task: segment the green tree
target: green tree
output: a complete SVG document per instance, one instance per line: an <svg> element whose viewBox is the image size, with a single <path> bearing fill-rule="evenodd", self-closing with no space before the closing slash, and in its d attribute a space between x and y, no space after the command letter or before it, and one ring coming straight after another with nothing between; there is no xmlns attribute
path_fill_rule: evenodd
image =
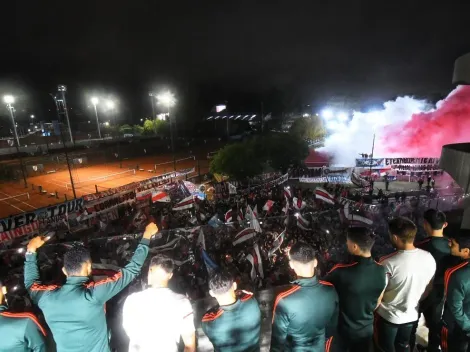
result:
<svg viewBox="0 0 470 352"><path fill-rule="evenodd" d="M210 164L210 169L211 173L219 173L228 176L237 180L241 180L261 174L263 171L265 164L260 153L259 155L253 147L253 143L249 142L243 142L226 146L215 155Z"/></svg>
<svg viewBox="0 0 470 352"><path fill-rule="evenodd" d="M165 134L168 130L168 124L166 121L160 120L151 120L147 119L144 123L143 128L144 134L148 135L157 134Z"/></svg>
<svg viewBox="0 0 470 352"><path fill-rule="evenodd" d="M295 120L290 128L289 133L294 136L305 140L316 141L320 141L324 139L326 132L323 125L321 118L315 115L308 117L300 117Z"/></svg>
<svg viewBox="0 0 470 352"><path fill-rule="evenodd" d="M144 127L140 125L135 125L133 126L133 130L132 132L136 135L143 135L144 133Z"/></svg>
<svg viewBox="0 0 470 352"><path fill-rule="evenodd" d="M264 157L268 162L272 169L277 170L285 173L291 166L296 167L302 165L309 153L308 145L306 141L290 134L280 133L276 134L273 134L264 139Z"/></svg>
<svg viewBox="0 0 470 352"><path fill-rule="evenodd" d="M133 133L133 129L132 126L131 126L127 124L123 124L125 125L121 125L118 130L120 134L126 134Z"/></svg>
<svg viewBox="0 0 470 352"><path fill-rule="evenodd" d="M156 133L155 132L154 125L154 121L152 120L146 119L143 125L143 130L144 134L148 135Z"/></svg>

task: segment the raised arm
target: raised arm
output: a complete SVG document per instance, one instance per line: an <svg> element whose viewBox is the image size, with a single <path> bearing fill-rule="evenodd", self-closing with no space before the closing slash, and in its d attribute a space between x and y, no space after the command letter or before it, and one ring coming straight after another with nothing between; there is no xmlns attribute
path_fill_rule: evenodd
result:
<svg viewBox="0 0 470 352"><path fill-rule="evenodd" d="M158 232L158 227L153 223L147 225L144 235L131 260L126 266L113 276L97 282L92 282L86 287L91 291L91 295L97 302L104 303L116 295L126 287L139 274L147 256L149 251L149 245L150 239L154 234Z"/></svg>
<svg viewBox="0 0 470 352"><path fill-rule="evenodd" d="M42 296L48 291L46 286L41 285L40 278L39 269L37 263L37 249L41 247L45 243L45 239L41 236L39 236L34 238L28 243L27 248L27 252L25 257L24 272L24 283L27 290L34 303L38 304Z"/></svg>

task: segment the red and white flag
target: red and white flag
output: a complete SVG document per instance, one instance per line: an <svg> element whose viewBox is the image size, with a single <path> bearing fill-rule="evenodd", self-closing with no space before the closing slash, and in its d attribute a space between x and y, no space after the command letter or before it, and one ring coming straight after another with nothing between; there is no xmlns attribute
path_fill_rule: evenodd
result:
<svg viewBox="0 0 470 352"><path fill-rule="evenodd" d="M334 196L332 195L324 189L320 187L317 187L315 191L316 200L317 199L319 199L329 204L335 204Z"/></svg>
<svg viewBox="0 0 470 352"><path fill-rule="evenodd" d="M309 228L310 222L304 218L301 214L297 214L299 215L296 215L297 221L297 226L303 230L310 230Z"/></svg>
<svg viewBox="0 0 470 352"><path fill-rule="evenodd" d="M285 197L290 199L291 197L292 199L292 194L291 190L289 186L285 186L287 187L284 187L284 193Z"/></svg>
<svg viewBox="0 0 470 352"><path fill-rule="evenodd" d="M262 278L264 278L264 274L261 255L260 254L259 248L257 244L255 244L251 253L246 256L246 259L252 264L251 275L251 280L255 280L258 275Z"/></svg>
<svg viewBox="0 0 470 352"><path fill-rule="evenodd" d="M263 207L263 210L269 213L271 210L274 204L274 201L270 200L269 199Z"/></svg>
<svg viewBox="0 0 470 352"><path fill-rule="evenodd" d="M200 248L201 249L205 250L206 249L205 240L205 236L202 227L201 227L199 231L199 235L196 242L196 246Z"/></svg>
<svg viewBox="0 0 470 352"><path fill-rule="evenodd" d="M174 206L173 211L178 211L192 208L193 207L195 202L194 197L195 196L191 195L182 200Z"/></svg>
<svg viewBox="0 0 470 352"><path fill-rule="evenodd" d="M236 220L233 220L233 211L234 210L230 209L226 212L225 217L225 222L228 222L239 221L243 220L243 215L240 209L238 212Z"/></svg>
<svg viewBox="0 0 470 352"><path fill-rule="evenodd" d="M286 216L290 207L290 203L289 198L285 197L285 204L283 208L282 207L282 211Z"/></svg>
<svg viewBox="0 0 470 352"><path fill-rule="evenodd" d="M300 198L294 197L293 200L293 204L294 208L298 210L302 210L304 209L306 205L305 201L304 201Z"/></svg>
<svg viewBox="0 0 470 352"><path fill-rule="evenodd" d="M261 229L259 221L256 215L251 208L250 205L248 205L246 211L245 218L250 221L250 228L251 228L257 232L261 232Z"/></svg>
<svg viewBox="0 0 470 352"><path fill-rule="evenodd" d="M273 246L269 252L268 256L270 257L274 255L274 254L281 246L284 240L284 239L286 232L286 228L282 233L277 236L274 240Z"/></svg>
<svg viewBox="0 0 470 352"><path fill-rule="evenodd" d="M153 191L151 195L152 201L153 203L160 202L170 202L171 200L169 196L166 192L162 191Z"/></svg>
<svg viewBox="0 0 470 352"><path fill-rule="evenodd" d="M250 228L248 228L241 231L237 234L233 240L233 245L236 245L241 243L245 241L254 237L255 237L256 233L254 229Z"/></svg>
<svg viewBox="0 0 470 352"><path fill-rule="evenodd" d="M363 216L359 213L355 213L351 212L349 207L349 203L346 203L342 209L340 209L340 213L342 220L349 224L350 226L354 227L358 227L369 226L373 225L373 221L367 217Z"/></svg>

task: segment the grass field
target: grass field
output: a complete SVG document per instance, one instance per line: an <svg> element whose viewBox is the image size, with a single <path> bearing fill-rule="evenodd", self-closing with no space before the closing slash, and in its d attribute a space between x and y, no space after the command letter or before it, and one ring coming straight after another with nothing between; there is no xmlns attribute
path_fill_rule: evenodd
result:
<svg viewBox="0 0 470 352"><path fill-rule="evenodd" d="M147 179L151 177L173 171L173 158L170 154L155 156L150 156L128 159L119 162L103 165L89 165L78 168L72 167L72 177L76 186L76 197L82 196L104 190ZM50 168L45 170L46 174L27 178L28 187L25 188L23 182L0 183L0 218L6 217L33 210L69 200L74 198L68 168L56 170ZM176 155L176 171L196 167L194 176L198 174L197 161L187 155ZM205 154L195 156L199 160L200 174L207 173L209 165ZM39 185L46 192L40 194Z"/></svg>

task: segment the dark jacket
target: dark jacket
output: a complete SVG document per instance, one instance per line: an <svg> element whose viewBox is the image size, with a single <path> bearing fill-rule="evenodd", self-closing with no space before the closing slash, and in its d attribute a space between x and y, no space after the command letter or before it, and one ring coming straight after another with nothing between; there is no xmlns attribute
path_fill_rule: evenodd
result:
<svg viewBox="0 0 470 352"><path fill-rule="evenodd" d="M129 264L112 277L96 282L90 281L89 277L68 277L66 282L63 286L51 285L41 285L39 279L39 272L37 262L37 254L27 254L24 269L25 286L28 290L33 302L40 307L51 330L59 352L102 352L109 351L107 328L105 312L105 303L121 291L139 274L148 253L148 240L142 239L135 252Z"/></svg>
<svg viewBox="0 0 470 352"><path fill-rule="evenodd" d="M386 285L386 275L385 268L376 262L372 258L354 257L354 261L350 264L336 264L323 280L333 283L339 297L339 312L338 330L343 337L348 341L353 341L374 336L373 335L374 311L377 306L377 302Z"/></svg>
<svg viewBox="0 0 470 352"><path fill-rule="evenodd" d="M275 300L273 314L273 322L271 344L271 351L304 351L321 352L325 351L325 345L332 343L328 339L333 336L336 328L338 316L338 296L335 289L332 284L324 281L320 281L315 277L311 278L301 278L295 281L293 287L286 291L279 294Z"/></svg>
<svg viewBox="0 0 470 352"><path fill-rule="evenodd" d="M209 310L204 316L202 320L202 329L213 345L215 351L246 352L256 352L260 351L260 338L261 314L258 303L252 294L241 294L235 303L225 306L217 306Z"/></svg>
<svg viewBox="0 0 470 352"><path fill-rule="evenodd" d="M448 330L460 329L469 339L470 337L470 268L469 261L467 260L461 262L457 265L446 270L444 278L444 290L445 300L443 316L443 321Z"/></svg>
<svg viewBox="0 0 470 352"><path fill-rule="evenodd" d="M38 352L45 352L46 350L44 338L46 334L45 330L34 315L29 313L13 313L8 311L6 306L0 305L0 352L25 352L29 351Z"/></svg>

